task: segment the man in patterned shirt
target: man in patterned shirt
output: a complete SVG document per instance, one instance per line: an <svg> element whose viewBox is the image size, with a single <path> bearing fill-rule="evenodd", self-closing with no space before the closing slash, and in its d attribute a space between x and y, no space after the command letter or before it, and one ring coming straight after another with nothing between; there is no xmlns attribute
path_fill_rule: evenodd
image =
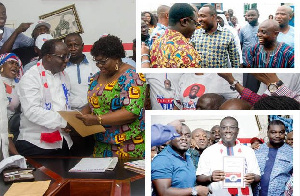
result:
<svg viewBox="0 0 300 196"><path fill-rule="evenodd" d="M200 9L198 13L199 19L202 29L197 29L192 37L191 42L195 44L195 48L200 55L202 60L202 64L210 68L220 68L227 67L228 63L228 55L232 67L238 68L240 65L239 55L237 47L233 36L231 32L227 29L223 28L217 24L217 14L216 10L212 5L206 4Z"/></svg>
<svg viewBox="0 0 300 196"><path fill-rule="evenodd" d="M269 18L259 25L259 27L257 35L259 39L259 44L257 44L245 53L245 60L244 64L248 67L253 68L294 68L294 48L283 42L278 42L277 37L279 33L279 23Z"/></svg>
<svg viewBox="0 0 300 196"><path fill-rule="evenodd" d="M197 52L193 47L188 41L188 38L190 38L195 30L197 21L196 14L194 8L190 5L186 3L176 3L170 8L169 15L169 26L164 35L153 43L150 53L151 68L199 68L201 62L200 57Z"/></svg>

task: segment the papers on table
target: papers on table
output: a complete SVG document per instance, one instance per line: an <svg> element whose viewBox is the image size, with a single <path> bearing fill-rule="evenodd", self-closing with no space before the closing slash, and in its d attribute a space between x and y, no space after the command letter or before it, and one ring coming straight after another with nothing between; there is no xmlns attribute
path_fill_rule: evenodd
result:
<svg viewBox="0 0 300 196"><path fill-rule="evenodd" d="M83 121L77 118L76 115L77 114L82 114L78 111L58 111L59 114L75 129L82 137L86 137L86 136L101 132L105 132L105 128L101 125L97 125L87 126L83 123Z"/></svg>
<svg viewBox="0 0 300 196"><path fill-rule="evenodd" d="M9 189L4 195L5 196L18 196L22 195L39 196L43 196L49 186L51 181L49 180L47 181L43 181L27 182L13 183Z"/></svg>
<svg viewBox="0 0 300 196"><path fill-rule="evenodd" d="M245 158L243 157L225 156L223 160L223 170L225 173L225 178L223 182L223 187L226 188L245 188L244 179L244 175L245 169L244 171L245 162Z"/></svg>
<svg viewBox="0 0 300 196"><path fill-rule="evenodd" d="M124 168L129 169L127 170L133 171L137 173L145 175L145 160L136 160L138 161L133 161L124 163Z"/></svg>
<svg viewBox="0 0 300 196"><path fill-rule="evenodd" d="M118 157L109 157L107 158L82 158L80 162L73 167L73 168L68 171L70 172L104 172L107 170L113 170L115 167L118 161Z"/></svg>

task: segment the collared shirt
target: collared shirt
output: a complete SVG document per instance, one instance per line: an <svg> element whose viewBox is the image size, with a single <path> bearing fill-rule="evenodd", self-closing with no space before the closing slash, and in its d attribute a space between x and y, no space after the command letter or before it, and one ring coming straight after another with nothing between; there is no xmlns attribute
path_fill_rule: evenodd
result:
<svg viewBox="0 0 300 196"><path fill-rule="evenodd" d="M150 49L153 43L153 39L152 41L153 36L154 36L158 35L157 39L163 35L167 29L167 27L160 23L157 23L157 25L153 30L150 36L150 41L149 45Z"/></svg>
<svg viewBox="0 0 300 196"><path fill-rule="evenodd" d="M46 149L53 149L62 148L63 140L53 143L41 142L41 133L51 133L57 130L59 130L61 137L67 141L69 148L71 147L73 143L68 133L60 129L66 127L67 123L60 115L57 111L63 111L67 110L66 100L62 86L61 73L57 73L53 75L49 70L45 70L45 74L50 91L52 100L52 110L46 110L43 106L44 86L37 66L34 66L24 74L19 84L18 94L20 99L22 110L21 118L20 123L20 133L17 140L25 140L41 148ZM65 80L67 88L70 89L70 85L68 76L66 74Z"/></svg>
<svg viewBox="0 0 300 196"><path fill-rule="evenodd" d="M253 149L240 143L237 139L235 147L227 147L223 145L222 141L219 142L205 149L202 153L199 160L198 164L198 168L195 175L204 175L208 176L212 175L212 172L216 170L223 170L223 157L228 156L245 157L245 163L244 167L245 169L245 173L253 173L260 176L260 172L257 160L256 159L255 154ZM208 186L212 192L211 196L232 196L227 188L223 188L223 180L218 182L213 182ZM238 195L248 195L252 196L251 186L248 186L244 189L238 188ZM242 194L246 192L249 194Z"/></svg>
<svg viewBox="0 0 300 196"><path fill-rule="evenodd" d="M291 175L293 168L293 148L286 144L285 144L279 148L277 152L274 164L272 171L270 175L270 179L268 189L268 196L274 196L283 195L285 190L285 185L291 176ZM266 166L266 164L268 157L269 152L269 148L266 144L262 144L259 149L255 151L255 152L257 159L261 172L262 175L264 175L264 171ZM258 195L258 191L260 190L260 185L256 188L255 195ZM262 183L264 182L259 182Z"/></svg>
<svg viewBox="0 0 300 196"><path fill-rule="evenodd" d="M280 31L277 37L277 41L280 42L284 42L294 48L294 27L290 26L288 27L290 27L289 31L285 34L281 32Z"/></svg>
<svg viewBox="0 0 300 196"><path fill-rule="evenodd" d="M87 93L90 80L90 79L93 75L99 71L99 69L95 64L93 61L88 61L88 60L85 55L83 61L79 64L73 64L73 63L69 61L65 70L65 71L68 75L70 79L70 83L71 87L70 92L70 105L72 109L80 109L88 103L87 97Z"/></svg>
<svg viewBox="0 0 300 196"><path fill-rule="evenodd" d="M155 157L154 158L151 164L151 180L162 179L171 179L171 187L182 188L190 188L194 186L196 178L195 172L195 168L191 159L190 155L186 152L186 159L184 159L176 152L170 147L172 146L167 146L166 148Z"/></svg>
<svg viewBox="0 0 300 196"><path fill-rule="evenodd" d="M277 46L272 52L268 53L264 50L264 46L257 44L249 50L247 52L246 51L244 64L249 68L294 68L294 48L282 42L279 42Z"/></svg>
<svg viewBox="0 0 300 196"><path fill-rule="evenodd" d="M267 94L259 95L247 88L246 88L242 91L241 95L241 99L245 100L251 104L252 105L253 105L258 101L263 98L268 96ZM294 99L300 103L300 95L292 91L287 87L283 84L282 86L273 93L270 95L275 96L284 96L289 97Z"/></svg>
<svg viewBox="0 0 300 196"><path fill-rule="evenodd" d="M32 46L34 45L34 41L33 38L28 37L22 33L18 35L13 45L12 50L17 48L24 47ZM1 49L3 45L9 38L15 30L15 29L10 28L6 27L4 27L4 32L0 41L0 47Z"/></svg>
<svg viewBox="0 0 300 196"><path fill-rule="evenodd" d="M235 42L234 37L229 30L218 25L217 29L214 33L210 34L206 33L204 29L199 29L195 31L190 41L195 45L195 48L200 55L202 62L202 64L209 68L226 68L228 64L228 57L229 55L230 62L232 67L237 68L240 66L240 62L238 49Z"/></svg>
<svg viewBox="0 0 300 196"><path fill-rule="evenodd" d="M7 110L8 100L6 95L5 88L4 83L3 85L1 74L0 77L0 118L0 163L4 157L5 158L9 157L8 148L8 125Z"/></svg>
<svg viewBox="0 0 300 196"><path fill-rule="evenodd" d="M201 68L200 64L201 62L199 54L197 52L183 35L179 32L171 29L167 29L162 37L158 39L153 43L152 48L150 52L150 60L151 62L150 67L157 68Z"/></svg>
<svg viewBox="0 0 300 196"><path fill-rule="evenodd" d="M251 26L248 22L248 24L244 26L244 27L240 29L239 36L242 48L243 60L244 64L246 62L245 55L246 52L252 47L256 44L258 43L258 39L257 35L258 29L259 26Z"/></svg>

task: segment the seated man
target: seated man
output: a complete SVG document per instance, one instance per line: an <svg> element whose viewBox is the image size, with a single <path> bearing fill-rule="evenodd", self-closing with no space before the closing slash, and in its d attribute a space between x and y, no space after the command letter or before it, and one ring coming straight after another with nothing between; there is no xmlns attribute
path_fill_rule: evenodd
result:
<svg viewBox="0 0 300 196"><path fill-rule="evenodd" d="M69 152L69 149L73 143L68 132L70 130L67 126L67 122L63 119L57 111L64 111L70 109L69 98L69 92L70 86L68 76L63 72L69 59L69 52L67 46L59 40L53 39L45 42L41 49L42 59L23 76L19 86L18 93L23 111L21 115L20 128L20 133L16 142L16 146L20 154L25 156L36 155L66 156Z"/></svg>
<svg viewBox="0 0 300 196"><path fill-rule="evenodd" d="M242 144L237 140L237 138L239 131L238 121L234 118L229 116L222 119L220 123L220 129L221 141L211 146L204 150L200 157L196 174L197 176L197 183L203 185L207 185L212 191L211 195L218 196L247 195L252 196L251 184L255 182L259 182L260 178L260 172L254 151L249 147ZM244 178L245 188L223 188L223 181L225 178L225 172L223 168L223 158L229 156L240 157L244 157L244 168L245 166Z"/></svg>
<svg viewBox="0 0 300 196"><path fill-rule="evenodd" d="M154 189L154 193L158 195L201 195L206 196L209 191L207 187L201 186L195 186L195 168L191 158L187 151L190 146L191 142L191 131L187 125L183 124L181 131L181 136L176 138L171 141L169 146L168 146L153 159L151 166L151 177Z"/></svg>

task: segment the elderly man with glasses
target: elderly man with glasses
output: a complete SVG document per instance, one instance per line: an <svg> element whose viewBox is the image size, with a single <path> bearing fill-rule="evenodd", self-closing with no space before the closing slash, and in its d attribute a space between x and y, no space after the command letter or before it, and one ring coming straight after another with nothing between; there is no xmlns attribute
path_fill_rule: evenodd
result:
<svg viewBox="0 0 300 196"><path fill-rule="evenodd" d="M220 141L204 150L200 157L198 164L198 168L196 172L197 179L197 183L201 185L207 185L212 191L212 195L218 196L220 195L224 196L241 195L253 195L251 185L253 183L259 182L260 178L260 171L256 157L254 152L251 148L240 143L237 138L239 132L238 121L234 118L229 116L222 119L220 123L220 133L221 139ZM228 172L228 169L224 170L224 159L229 159L239 167L243 168L244 172L237 173L240 170L235 170L235 172ZM239 166L234 157L243 158ZM245 181L240 186L236 186L235 182L241 181ZM224 187L224 181L228 184L232 183L231 185ZM232 186L233 183L235 186Z"/></svg>
<svg viewBox="0 0 300 196"><path fill-rule="evenodd" d="M16 144L19 153L24 156L33 156L37 155L54 156L67 156L73 143L68 133L70 129L66 122L57 111L70 110L69 94L70 84L68 76L63 72L69 60L70 56L67 46L59 40L53 39L45 42L41 49L41 53L42 59L34 66L23 76L20 82L18 93L20 99L22 110L20 126L20 133L17 139Z"/></svg>

